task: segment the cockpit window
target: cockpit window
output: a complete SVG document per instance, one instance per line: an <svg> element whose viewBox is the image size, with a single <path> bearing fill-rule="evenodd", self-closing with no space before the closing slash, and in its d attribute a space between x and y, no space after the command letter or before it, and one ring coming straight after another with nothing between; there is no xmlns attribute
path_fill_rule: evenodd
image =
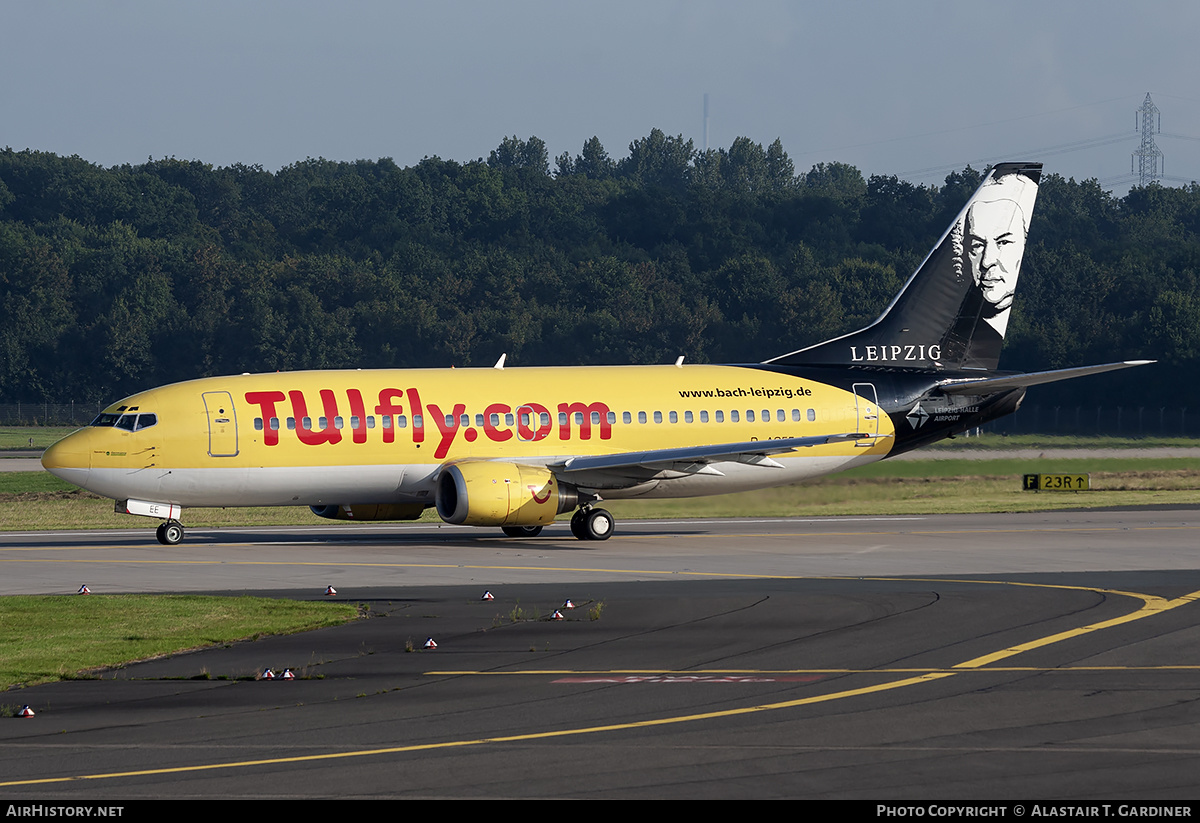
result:
<svg viewBox="0 0 1200 823"><path fill-rule="evenodd" d="M90 425L94 427L114 427L129 431L139 431L157 424L157 415L150 413L139 414L135 413L102 413L94 419Z"/></svg>

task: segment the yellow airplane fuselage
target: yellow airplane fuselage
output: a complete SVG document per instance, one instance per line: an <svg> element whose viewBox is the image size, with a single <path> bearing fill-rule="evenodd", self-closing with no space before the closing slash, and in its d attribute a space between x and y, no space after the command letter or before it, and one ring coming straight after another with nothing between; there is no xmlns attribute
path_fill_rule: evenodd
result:
<svg viewBox="0 0 1200 823"><path fill-rule="evenodd" d="M122 425L91 426L69 436L46 453L46 467L88 489L115 499L137 498L181 506L319 505L431 502L437 473L445 465L469 461L493 461L542 466L567 458L861 431L869 425L881 436L865 444L837 443L780 455L777 466L737 464L719 473L615 483L598 474L592 486L608 498L635 496L682 497L766 487L834 471L885 457L892 441L891 420L851 392L808 379L737 366L622 366L614 367L321 371L246 375L192 380L133 395L105 409ZM120 415L153 415L153 424L136 428Z"/></svg>

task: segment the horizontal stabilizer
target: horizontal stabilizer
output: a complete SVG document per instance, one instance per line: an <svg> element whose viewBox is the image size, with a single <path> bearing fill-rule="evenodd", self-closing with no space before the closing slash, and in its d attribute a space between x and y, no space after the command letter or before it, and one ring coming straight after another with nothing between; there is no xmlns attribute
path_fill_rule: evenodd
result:
<svg viewBox="0 0 1200 823"><path fill-rule="evenodd" d="M1156 362L1152 360L1137 360L1082 367L1023 374L992 378L951 380L942 383L939 387L945 394L979 396L997 393L1023 387L1055 382L1095 374L1149 364Z"/></svg>
<svg viewBox="0 0 1200 823"><path fill-rule="evenodd" d="M874 436L862 433L841 434L780 439L632 452L604 455L573 457L559 463L552 463L548 467L560 475L568 475L573 472L604 470L636 467L649 469L665 468L674 464L706 464L720 462L740 462L771 467L779 467L778 462L768 459L770 455L781 454L801 448L868 439Z"/></svg>

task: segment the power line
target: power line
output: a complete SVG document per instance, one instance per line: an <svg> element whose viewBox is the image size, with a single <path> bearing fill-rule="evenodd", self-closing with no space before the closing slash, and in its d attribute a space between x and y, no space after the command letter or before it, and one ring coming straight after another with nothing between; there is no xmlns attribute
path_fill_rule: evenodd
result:
<svg viewBox="0 0 1200 823"><path fill-rule="evenodd" d="M1130 140L1132 136L1128 131L1116 134L1084 139L1031 150L1007 152L1004 154L991 157L976 158L965 162L947 164L904 172L897 176L922 178L959 170L968 165L982 166L1010 160L1017 157L1043 157L1083 150Z"/></svg>

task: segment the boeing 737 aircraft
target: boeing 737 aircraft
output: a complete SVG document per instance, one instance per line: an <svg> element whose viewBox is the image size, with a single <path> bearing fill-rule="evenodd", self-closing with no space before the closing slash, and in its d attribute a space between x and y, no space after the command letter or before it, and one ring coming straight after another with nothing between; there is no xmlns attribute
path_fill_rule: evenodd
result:
<svg viewBox="0 0 1200 823"><path fill-rule="evenodd" d="M184 507L309 505L321 517L354 520L414 519L432 505L447 523L500 527L509 536L535 536L559 514L574 511L570 528L578 539L604 540L615 530L612 514L597 505L604 499L685 497L760 489L864 465L964 431L1017 410L1029 386L1151 362L1135 361L1028 374L996 372L1041 172L1041 164L1006 163L993 168L935 247L878 320L862 330L756 364L585 367L504 368L504 357L491 369L313 371L204 378L153 389L125 398L46 451L41 461L48 472L115 501L118 512L161 519L157 539L171 546L184 538L180 517Z"/></svg>

